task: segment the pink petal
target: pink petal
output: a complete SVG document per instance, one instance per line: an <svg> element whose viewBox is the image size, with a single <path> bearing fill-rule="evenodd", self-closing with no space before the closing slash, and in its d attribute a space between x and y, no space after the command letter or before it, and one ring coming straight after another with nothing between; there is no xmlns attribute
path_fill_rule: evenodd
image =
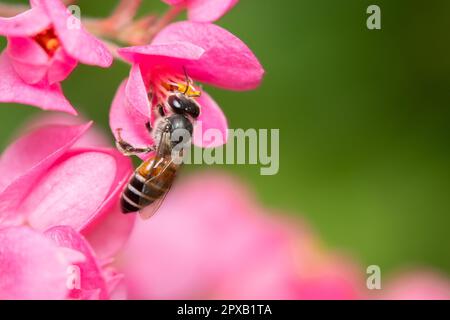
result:
<svg viewBox="0 0 450 320"><path fill-rule="evenodd" d="M74 117L65 113L50 112L46 112L30 119L17 131L20 133L29 132L38 128L51 125L79 126L87 123L86 117L82 116ZM72 147L91 147L89 148L99 147L103 148L107 147L111 147L111 143L110 138L102 129L97 126L91 126L88 131L83 134Z"/></svg>
<svg viewBox="0 0 450 320"><path fill-rule="evenodd" d="M222 274L218 278L217 288L214 297L225 299L298 299L298 290L299 281L293 246L293 229L277 216L271 217L260 208L252 207L251 201L229 217L233 221L223 228L225 232L234 233L235 237L227 242L220 242L219 250L224 253L226 257L215 257L216 263L224 267L218 271ZM227 181L222 178L222 183Z"/></svg>
<svg viewBox="0 0 450 320"><path fill-rule="evenodd" d="M2 190L21 176L26 174L28 170L33 170L37 169L44 171L76 142L90 127L92 123L81 124L69 126L70 125L60 125L54 124L38 128L24 135L8 147L3 153L0 162L0 190ZM39 176L40 172L34 171L32 175Z"/></svg>
<svg viewBox="0 0 450 320"><path fill-rule="evenodd" d="M205 52L201 47L182 40L177 41L173 41L169 43L165 43L161 42L157 44L153 44L144 46L138 46L122 48L118 50L119 54L128 61L135 63L144 63L150 65L169 65L173 63L180 65L189 61L196 61L200 59Z"/></svg>
<svg viewBox="0 0 450 320"><path fill-rule="evenodd" d="M117 169L115 176L115 180L109 192L109 196L105 199L104 203L97 213L92 215L91 219L87 221L83 227L82 234L86 236L100 259L107 259L113 257L124 245L133 227L136 215L123 215L119 207L119 199L125 185L128 181L133 171L133 167L129 158L122 155L114 149L108 152L116 159Z"/></svg>
<svg viewBox="0 0 450 320"><path fill-rule="evenodd" d="M111 300L126 300L128 297L128 293L124 279L124 275L120 275L109 279L107 279L107 283L109 290L110 301Z"/></svg>
<svg viewBox="0 0 450 320"><path fill-rule="evenodd" d="M150 134L146 128L146 124L150 119L144 116L129 104L126 98L125 91L126 93L126 79L119 87L112 104L110 111L110 127L116 139L118 139L117 130L122 129L121 135L124 140L136 147L144 147L153 145L153 140Z"/></svg>
<svg viewBox="0 0 450 320"><path fill-rule="evenodd" d="M124 156L115 149L92 148L90 149L80 149L79 152L90 152L93 150L100 152L114 159L116 169L113 182L111 185L106 197L101 205L81 227L80 231L88 233L99 228L104 231L102 224L107 222L112 219L111 225L111 232L115 225L116 221L114 221L117 217L111 217L116 209L122 191L134 170L132 163L129 157ZM124 228L127 229L131 219L127 219L119 219L125 224ZM120 238L116 240L120 241ZM112 174L113 172L108 173Z"/></svg>
<svg viewBox="0 0 450 320"><path fill-rule="evenodd" d="M16 212L18 206L29 193L34 184L49 168L53 164L85 133L92 123L76 126L66 126L56 125L44 127L36 130L24 136L11 145L3 154L0 161L0 222L11 214Z"/></svg>
<svg viewBox="0 0 450 320"><path fill-rule="evenodd" d="M438 273L427 270L427 271L422 270L420 271L408 271L396 277L385 286L382 289L380 293L380 298L391 300L450 300L450 280L446 277Z"/></svg>
<svg viewBox="0 0 450 320"><path fill-rule="evenodd" d="M340 256L335 257L328 253L321 253L318 248L313 247L314 253L318 258L324 260L317 263L316 258L305 255L298 258L304 260L306 267L298 269L300 281L296 291L297 299L318 300L353 300L362 298L361 291L365 279L357 276L361 274L361 269L357 269L351 263Z"/></svg>
<svg viewBox="0 0 450 320"><path fill-rule="evenodd" d="M69 55L85 64L93 65L97 65L101 67L109 67L112 63L113 59L111 54L104 44L85 30L80 21L72 15L65 7L60 0L42 0L41 3L46 12L52 21L56 33L62 44L62 45Z"/></svg>
<svg viewBox="0 0 450 320"><path fill-rule="evenodd" d="M125 244L133 228L136 216L137 215L123 215L119 207L119 203L117 202L116 206L106 214L104 218L96 224L96 226L82 232L94 249L98 258L104 260L115 256L122 248Z"/></svg>
<svg viewBox="0 0 450 320"><path fill-rule="evenodd" d="M86 240L77 232L69 226L56 226L46 231L45 234L48 238L54 241L58 246L75 250L82 253L85 258L84 260L73 264L79 268L80 282L81 288L75 288L71 290L70 297L79 299L90 298L90 294L97 291L99 299L108 299L108 293L106 283L93 251Z"/></svg>
<svg viewBox="0 0 450 320"><path fill-rule="evenodd" d="M129 103L132 106L145 117L150 117L151 112L149 99L147 94L147 90L142 76L140 68L138 64L133 64L131 69L129 78L126 84L126 96Z"/></svg>
<svg viewBox="0 0 450 320"><path fill-rule="evenodd" d="M16 72L22 80L29 84L35 84L41 81L47 73L49 60L47 53L35 41L30 38L8 37L8 43L7 52L9 56L9 60Z"/></svg>
<svg viewBox="0 0 450 320"><path fill-rule="evenodd" d="M67 55L65 51L61 47L53 56L51 60L51 64L48 71L48 82L51 84L65 80L75 68L78 62L77 60Z"/></svg>
<svg viewBox="0 0 450 320"><path fill-rule="evenodd" d="M188 3L188 16L189 20L193 21L202 22L213 22L219 19L235 6L239 0L193 0Z"/></svg>
<svg viewBox="0 0 450 320"><path fill-rule="evenodd" d="M68 291L66 284L68 263L61 257L58 248L48 239L41 234L26 227L14 227L1 229L0 230L0 300L9 299L64 299Z"/></svg>
<svg viewBox="0 0 450 320"><path fill-rule="evenodd" d="M195 124L193 136L193 143L200 147L211 148L218 147L226 143L228 138L228 128L227 119L218 105L204 90L201 96L197 100L201 107L201 113Z"/></svg>
<svg viewBox="0 0 450 320"><path fill-rule="evenodd" d="M186 63L185 66L190 76L198 81L207 83L227 89L236 90L247 90L256 88L261 82L264 71L258 60L248 47L238 38L226 30L218 26L207 23L199 23L186 21L171 24L160 32L153 41L152 45L175 43L181 41L189 42L204 49L206 51L196 63ZM180 68L179 73L183 72Z"/></svg>
<svg viewBox="0 0 450 320"><path fill-rule="evenodd" d="M49 85L44 82L32 85L28 84L21 79L13 68L8 56L4 53L0 57L0 74L2 75L0 78L0 102L12 102L32 105L45 110L52 110L61 111L76 115L76 111L62 93L61 86L58 84Z"/></svg>
<svg viewBox="0 0 450 320"><path fill-rule="evenodd" d="M24 81L30 84L35 84L42 80L48 71L48 82L51 84L64 80L73 70L77 64L77 60L67 55L63 48L58 49L50 60L48 55L37 42L29 38L10 37L8 40L8 47L7 51L11 61L15 70Z"/></svg>
<svg viewBox="0 0 450 320"><path fill-rule="evenodd" d="M48 56L44 49L35 41L28 37L8 37L8 53L10 58L18 62L27 63L30 65L46 65L49 60Z"/></svg>
<svg viewBox="0 0 450 320"><path fill-rule="evenodd" d="M255 238L250 242L254 247L254 252L249 248L242 253L248 256L234 256L234 259L241 259L246 262L241 264L236 264L235 268L239 268L239 270L233 270L233 266L229 267L228 271L232 275L227 277L222 277L222 281L216 297L222 299L299 299L298 291L299 281L292 258L292 251L290 253L286 235L282 233L277 234L274 227L272 233L258 232L249 236ZM238 230L242 233L246 230ZM242 234L238 234L242 239ZM257 244L257 241L263 241ZM247 231L251 231L250 227Z"/></svg>
<svg viewBox="0 0 450 320"><path fill-rule="evenodd" d="M51 22L47 15L42 8L38 7L33 8L13 17L7 18L0 17L0 34L6 36L21 37L34 35L44 30L49 26Z"/></svg>
<svg viewBox="0 0 450 320"><path fill-rule="evenodd" d="M78 149L67 152L40 181L25 201L19 210L23 215L28 217L29 224L40 231L56 225L68 225L79 231L97 224L104 215L117 202L120 190L133 170L128 158L122 156L116 150L104 149Z"/></svg>

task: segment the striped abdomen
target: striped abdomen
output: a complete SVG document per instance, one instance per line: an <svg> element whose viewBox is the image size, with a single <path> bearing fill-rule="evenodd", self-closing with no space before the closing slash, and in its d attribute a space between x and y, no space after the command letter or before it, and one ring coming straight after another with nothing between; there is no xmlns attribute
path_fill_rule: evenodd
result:
<svg viewBox="0 0 450 320"><path fill-rule="evenodd" d="M170 159L162 158L151 158L138 167L134 173L122 194L121 203L121 208L123 213L127 213L136 212L150 205L164 196L169 190L176 176L177 166L170 161Z"/></svg>

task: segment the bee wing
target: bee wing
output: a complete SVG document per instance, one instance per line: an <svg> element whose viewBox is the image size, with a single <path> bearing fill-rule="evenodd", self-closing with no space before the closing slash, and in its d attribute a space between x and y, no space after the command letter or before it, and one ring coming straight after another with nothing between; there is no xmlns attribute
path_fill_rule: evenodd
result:
<svg viewBox="0 0 450 320"><path fill-rule="evenodd" d="M148 219L154 215L158 210L164 201L167 195L170 191L173 184L173 179L167 187L166 186L166 191L157 199L151 204L145 208L139 211L139 216L144 220ZM152 176L152 178L147 182L151 182L151 180L156 179L159 175L163 174L164 171L173 164L173 160L170 160L164 167L156 176ZM151 189L150 191L147 183L145 183L143 189L143 193L146 194L151 194Z"/></svg>
<svg viewBox="0 0 450 320"><path fill-rule="evenodd" d="M150 205L143 209L139 211L139 215L142 220L146 220L150 218L154 215L155 215L161 206L170 190L171 186L161 197L156 200Z"/></svg>
<svg viewBox="0 0 450 320"><path fill-rule="evenodd" d="M160 175L164 174L167 169L173 165L171 142L169 133L162 131L161 135L157 150L156 151L156 155L151 168L148 175L151 178L145 182L141 192L144 194L152 194L152 190L150 189L149 185L151 185L152 180L156 180ZM139 211L139 214L142 219L148 219L155 214L163 202L167 194L170 190L173 181L168 181L169 185L165 186L166 190L159 198L153 201L150 205ZM139 203L145 207L146 203Z"/></svg>
<svg viewBox="0 0 450 320"><path fill-rule="evenodd" d="M166 131L162 131L160 134L158 146L156 152L156 157L159 158L163 158L171 155L172 151L172 148L171 137L170 133Z"/></svg>

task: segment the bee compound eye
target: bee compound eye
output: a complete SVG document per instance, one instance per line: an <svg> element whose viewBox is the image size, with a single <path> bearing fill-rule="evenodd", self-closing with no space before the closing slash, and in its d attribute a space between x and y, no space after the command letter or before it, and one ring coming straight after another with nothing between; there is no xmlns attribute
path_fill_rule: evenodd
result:
<svg viewBox="0 0 450 320"><path fill-rule="evenodd" d="M174 112L179 114L183 113L183 102L180 98L175 95L173 95L168 98L168 103Z"/></svg>
<svg viewBox="0 0 450 320"><path fill-rule="evenodd" d="M200 109L198 105L198 104L193 101L190 101L186 110L186 112L190 115L195 119L199 117L200 113Z"/></svg>

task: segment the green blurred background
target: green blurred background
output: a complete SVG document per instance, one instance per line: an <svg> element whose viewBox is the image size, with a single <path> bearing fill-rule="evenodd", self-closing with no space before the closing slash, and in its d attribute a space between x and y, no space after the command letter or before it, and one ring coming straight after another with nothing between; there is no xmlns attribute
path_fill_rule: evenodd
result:
<svg viewBox="0 0 450 320"><path fill-rule="evenodd" d="M435 1L387 0L383 1L347 0L243 0L218 23L236 34L249 45L260 59L267 72L263 86L256 91L240 93L207 88L226 113L231 128L281 128L280 174L273 176L259 176L259 166L216 166L247 178L265 205L305 217L319 233L328 246L348 251L365 265L376 264L388 271L410 265L428 265L450 274L450 169L450 107L450 18L450 0ZM109 70L80 66L64 84L65 94L75 106L108 131L108 108L118 85L128 72L128 66L118 62ZM40 112L35 108L2 104L0 108L0 145L2 149L8 144L14 131L25 119ZM80 0L82 15L106 16L117 1ZM366 8L371 4L380 5L382 14L382 30L369 31L366 27ZM140 13L161 12L167 7L157 0L145 0Z"/></svg>

